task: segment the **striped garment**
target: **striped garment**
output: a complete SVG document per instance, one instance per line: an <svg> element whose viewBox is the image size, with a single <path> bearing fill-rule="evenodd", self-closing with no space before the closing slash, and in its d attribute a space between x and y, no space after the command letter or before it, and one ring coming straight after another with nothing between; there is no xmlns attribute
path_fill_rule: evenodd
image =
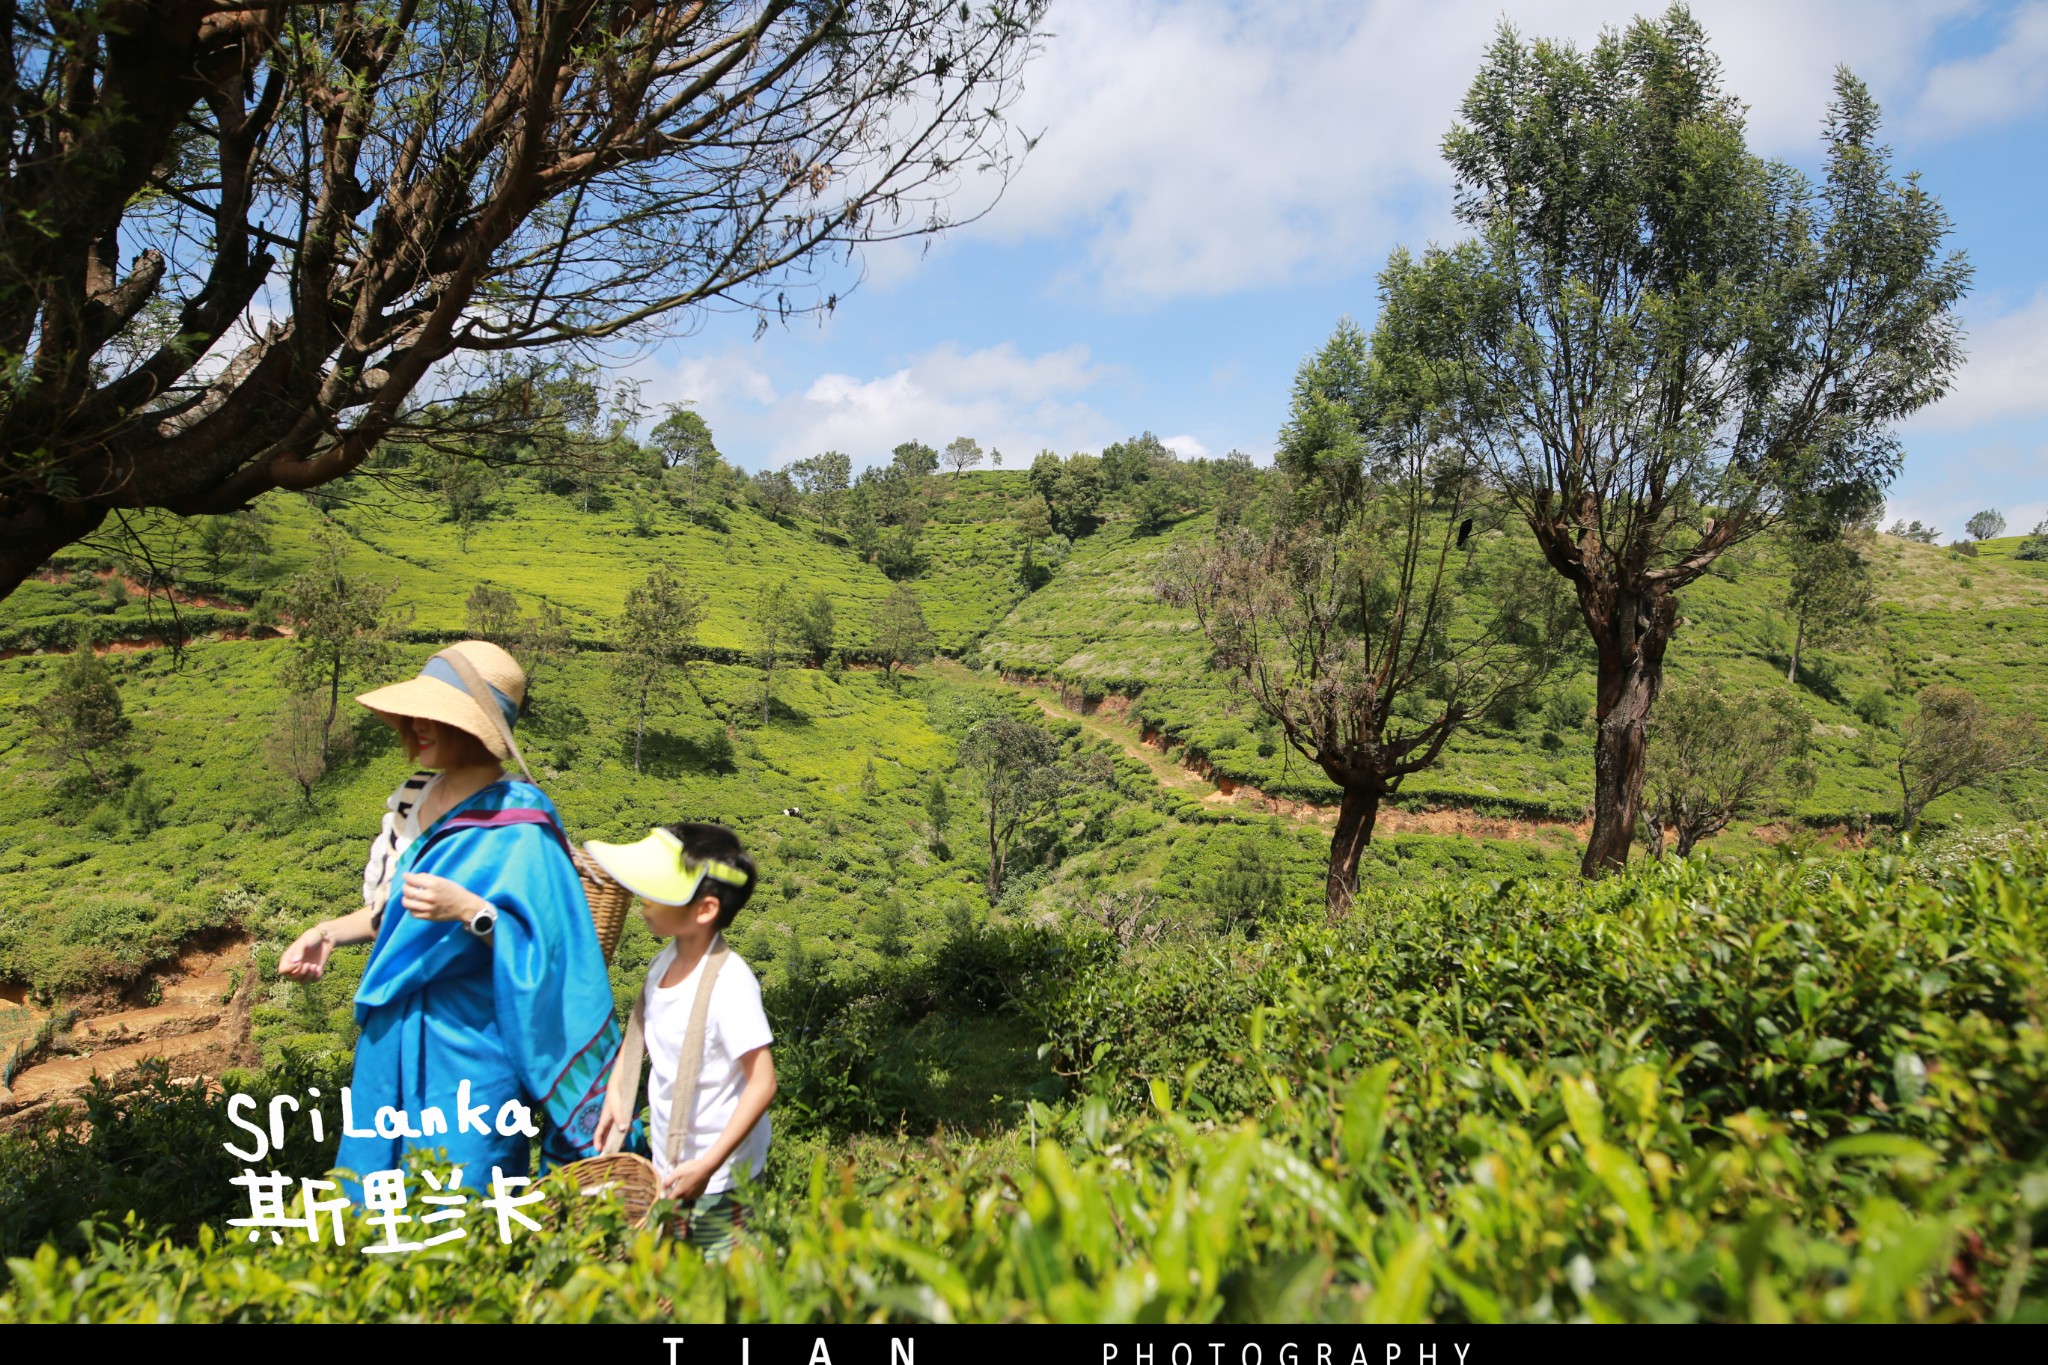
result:
<svg viewBox="0 0 2048 1365"><path fill-rule="evenodd" d="M372 911L372 927L380 927L389 895L393 871L403 853L419 834L418 810L427 790L440 774L433 771L419 771L408 778L388 798L380 832L374 841L364 872L363 887L364 905Z"/></svg>

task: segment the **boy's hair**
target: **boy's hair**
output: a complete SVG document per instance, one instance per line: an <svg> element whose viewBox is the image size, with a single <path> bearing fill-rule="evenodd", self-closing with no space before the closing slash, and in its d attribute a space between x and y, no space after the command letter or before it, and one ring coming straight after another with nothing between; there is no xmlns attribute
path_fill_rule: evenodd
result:
<svg viewBox="0 0 2048 1365"><path fill-rule="evenodd" d="M715 894L720 902L716 928L726 929L750 898L757 881L757 868L732 829L713 823L685 822L665 826L681 842L686 859L693 864L711 858L732 865L745 874L745 885L737 887L707 875L700 884L698 895Z"/></svg>

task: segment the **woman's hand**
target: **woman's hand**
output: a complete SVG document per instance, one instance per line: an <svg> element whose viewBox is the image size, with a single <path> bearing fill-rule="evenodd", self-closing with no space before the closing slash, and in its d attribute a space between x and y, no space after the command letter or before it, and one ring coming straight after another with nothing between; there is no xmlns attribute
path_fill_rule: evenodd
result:
<svg viewBox="0 0 2048 1365"><path fill-rule="evenodd" d="M415 918L433 921L460 921L466 923L485 905L483 900L454 881L430 874L406 873L403 882L402 903L406 911Z"/></svg>
<svg viewBox="0 0 2048 1365"><path fill-rule="evenodd" d="M324 922L303 932L285 951L279 960L279 975L300 981L311 981L320 979L335 944Z"/></svg>
<svg viewBox="0 0 2048 1365"><path fill-rule="evenodd" d="M659 1197L683 1200L694 1200L701 1196L710 1178L717 1171L717 1165L701 1157L681 1164L662 1181Z"/></svg>

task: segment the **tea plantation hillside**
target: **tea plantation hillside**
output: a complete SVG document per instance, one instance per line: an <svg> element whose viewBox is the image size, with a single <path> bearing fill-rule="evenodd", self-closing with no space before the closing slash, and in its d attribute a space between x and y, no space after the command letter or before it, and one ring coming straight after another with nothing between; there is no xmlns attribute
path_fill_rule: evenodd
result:
<svg viewBox="0 0 2048 1365"><path fill-rule="evenodd" d="M1817 782L1790 814L1808 824L1860 829L1895 818L1898 808L1896 725L1917 689L1933 683L1960 684L2003 713L2048 716L2048 563L2014 560L2020 537L1984 543L1973 557L1880 534L1871 549L1880 620L1845 645L1805 652L1796 688L1785 681L1792 636L1782 605L1787 569L1781 549L1770 541L1721 560L1715 573L1681 595L1683 623L1668 657L1674 682L1712 664L1736 690L1790 690L1815 721ZM1176 543L1213 533L1206 515L1147 538L1117 524L1081 541L1054 580L1022 602L980 641L980 657L1011 675L1049 679L1085 699L1117 693L1135 699L1133 717L1212 765L1216 773L1275 795L1334 802L1337 788L1286 748L1277 732L1206 667L1207 651L1193 615L1160 603L1153 587ZM1409 801L1575 820L1591 801L1593 691L1590 665L1580 658L1518 710L1492 715L1451 744L1438 767L1411 778L1402 791ZM2048 806L2048 774L2033 773L1997 790L1971 789L1935 804L1927 818L1972 824L2041 814Z"/></svg>
<svg viewBox="0 0 2048 1365"><path fill-rule="evenodd" d="M773 519L741 500L691 517L664 499L644 499L635 511L613 493L582 499L546 492L532 480L516 480L495 495L493 510L463 538L440 502L394 483L358 478L317 507L307 498L272 493L258 503L271 546L253 562L240 556L210 575L195 523L160 517L136 524L143 552L74 547L0 605L0 648L32 649L67 645L80 624L94 623L104 639L158 640L170 616L170 605L138 591L121 603L109 600L107 577L117 558L129 576L145 576L153 561L181 569L187 628L198 633L247 626L241 610L312 561L311 533L325 526L347 536L346 571L398 585L391 604L419 632L453 637L463 631L465 600L479 583L509 590L529 610L545 601L563 609L578 639L597 641L621 609L626 591L658 563L670 564L707 600L698 640L710 650L744 651L763 592L786 583L834 600L843 645L856 653L869 644L869 613L893 586L880 570L850 550L844 534L808 518ZM1009 520L1025 491L1023 473L977 472L929 480L930 508L919 542L920 573L912 580L941 649L962 650L1023 596Z"/></svg>

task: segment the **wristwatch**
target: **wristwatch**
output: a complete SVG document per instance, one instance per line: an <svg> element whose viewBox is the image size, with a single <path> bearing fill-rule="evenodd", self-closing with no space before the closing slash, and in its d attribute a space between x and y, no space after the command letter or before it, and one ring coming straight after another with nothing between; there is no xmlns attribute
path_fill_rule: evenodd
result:
<svg viewBox="0 0 2048 1365"><path fill-rule="evenodd" d="M464 922L464 928L477 937L487 938L493 933L498 912L495 906L486 901L472 918Z"/></svg>

